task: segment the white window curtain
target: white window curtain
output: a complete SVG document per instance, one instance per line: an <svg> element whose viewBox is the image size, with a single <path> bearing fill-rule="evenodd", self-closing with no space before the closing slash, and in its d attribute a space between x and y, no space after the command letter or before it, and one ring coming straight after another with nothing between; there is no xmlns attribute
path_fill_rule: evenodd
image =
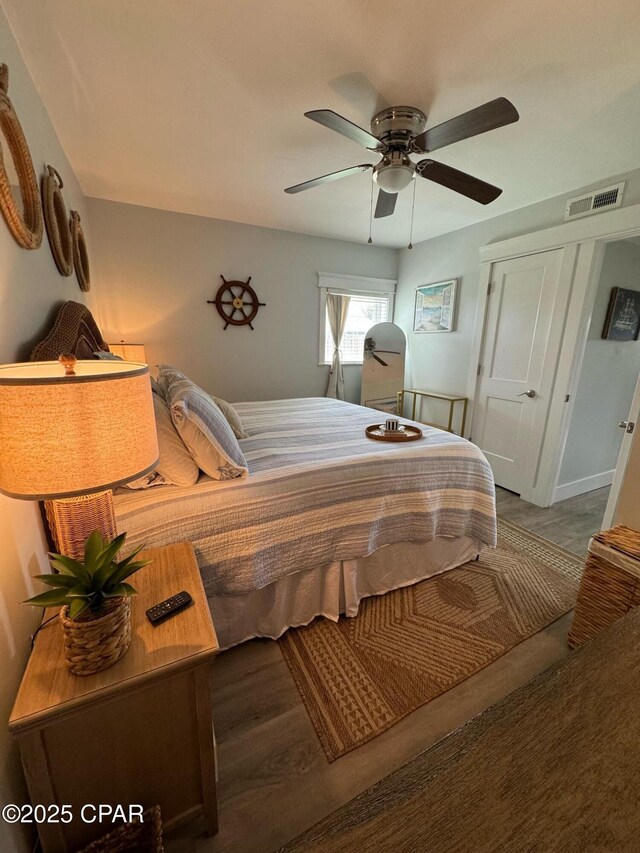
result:
<svg viewBox="0 0 640 853"><path fill-rule="evenodd" d="M330 398L344 400L344 378L340 352L340 344L342 340L348 312L350 297L342 294L327 293L326 302L327 316L334 346L333 356L326 396Z"/></svg>

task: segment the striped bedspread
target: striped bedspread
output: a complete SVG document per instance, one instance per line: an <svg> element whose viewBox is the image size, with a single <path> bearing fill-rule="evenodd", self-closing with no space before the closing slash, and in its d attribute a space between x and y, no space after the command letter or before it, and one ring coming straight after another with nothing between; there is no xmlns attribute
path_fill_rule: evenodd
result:
<svg viewBox="0 0 640 853"><path fill-rule="evenodd" d="M323 397L235 404L249 438L240 441L250 469L248 478L216 482L203 475L194 487L161 486L143 491L118 490L114 498L119 531L128 531L128 545L158 546L184 540L193 542L207 594L248 593L293 573L333 562L366 556L384 545L408 541L428 542L436 537L471 537L487 545L494 545L496 532L494 487L491 469L480 450L462 438L425 426L422 440L401 444L372 441L364 435L365 426L380 422L385 416L373 410Z"/></svg>

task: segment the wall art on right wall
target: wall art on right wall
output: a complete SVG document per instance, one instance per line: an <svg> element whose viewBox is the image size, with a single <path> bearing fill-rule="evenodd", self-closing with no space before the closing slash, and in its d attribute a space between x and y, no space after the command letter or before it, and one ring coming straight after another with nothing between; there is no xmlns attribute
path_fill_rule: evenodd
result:
<svg viewBox="0 0 640 853"><path fill-rule="evenodd" d="M420 286L416 289L413 331L418 333L449 332L454 329L457 278L437 283Z"/></svg>
<svg viewBox="0 0 640 853"><path fill-rule="evenodd" d="M637 341L640 333L640 291L621 288L612 288L608 309L602 334L602 338L609 340L622 341Z"/></svg>

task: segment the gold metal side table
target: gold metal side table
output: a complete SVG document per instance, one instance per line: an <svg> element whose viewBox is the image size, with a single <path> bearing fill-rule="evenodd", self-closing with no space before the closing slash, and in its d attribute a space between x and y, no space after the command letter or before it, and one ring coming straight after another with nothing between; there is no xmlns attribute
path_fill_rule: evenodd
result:
<svg viewBox="0 0 640 853"><path fill-rule="evenodd" d="M402 389L398 394L398 413L402 416L404 412L405 393L413 395L411 420L416 420L417 397L437 399L445 401L449 403L449 411L448 422L446 427L437 424L422 422L429 426L433 426L453 433L453 421L456 403L463 403L460 435L464 435L468 404L468 397L452 395L442 393L415 389Z"/></svg>

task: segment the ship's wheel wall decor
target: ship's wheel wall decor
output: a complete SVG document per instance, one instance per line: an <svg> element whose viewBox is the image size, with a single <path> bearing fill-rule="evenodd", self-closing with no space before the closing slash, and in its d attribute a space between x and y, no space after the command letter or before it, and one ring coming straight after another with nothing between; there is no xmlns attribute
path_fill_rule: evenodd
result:
<svg viewBox="0 0 640 853"><path fill-rule="evenodd" d="M228 281L221 274L222 283L217 292L214 300L207 300L207 304L214 304L219 314L225 322L224 331L229 325L238 326L248 325L253 331L252 323L256 316L260 307L267 304L259 301L256 291L250 285L251 275L246 282L236 281Z"/></svg>

